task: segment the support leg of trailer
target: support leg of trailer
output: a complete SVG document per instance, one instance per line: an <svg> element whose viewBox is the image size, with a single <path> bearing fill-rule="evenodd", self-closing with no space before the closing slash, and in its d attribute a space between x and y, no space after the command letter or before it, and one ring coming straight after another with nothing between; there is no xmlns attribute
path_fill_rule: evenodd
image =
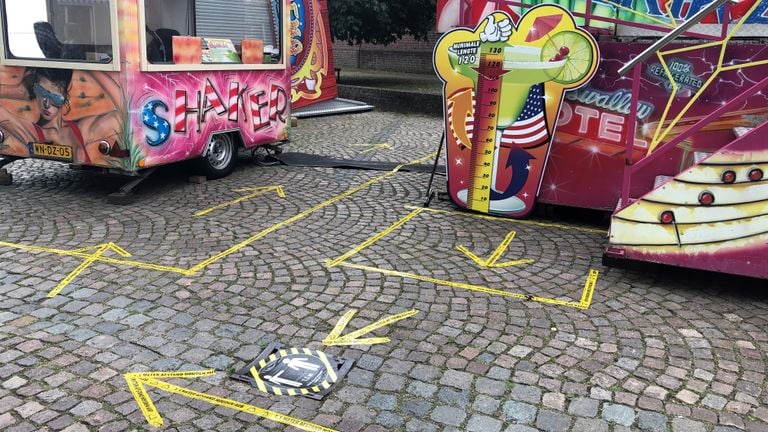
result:
<svg viewBox="0 0 768 432"><path fill-rule="evenodd" d="M17 160L18 160L18 158L10 157L6 156L2 158L0 158L0 168L1 168Z"/></svg>
<svg viewBox="0 0 768 432"><path fill-rule="evenodd" d="M131 204L133 197L132 191L135 188L154 173L157 168L151 168L144 171L137 177L133 179L120 188L117 192L108 195L107 200L108 204L121 205Z"/></svg>
<svg viewBox="0 0 768 432"><path fill-rule="evenodd" d="M0 158L0 185L12 185L12 175L3 167L17 160L16 158L9 157Z"/></svg>
<svg viewBox="0 0 768 432"><path fill-rule="evenodd" d="M253 160L255 164L262 166L271 166L280 165L283 163L276 157L283 153L283 146L289 141L282 141L274 144L268 144L255 147L251 150L252 161Z"/></svg>
<svg viewBox="0 0 768 432"><path fill-rule="evenodd" d="M426 198L423 206L428 208L433 198L439 194L433 189L433 184L440 158L445 141L445 132L443 132L435 159L428 186L426 194Z"/></svg>
<svg viewBox="0 0 768 432"><path fill-rule="evenodd" d="M13 180L12 176L7 170L7 169L2 168L4 169L0 169L0 185L5 186L11 185Z"/></svg>

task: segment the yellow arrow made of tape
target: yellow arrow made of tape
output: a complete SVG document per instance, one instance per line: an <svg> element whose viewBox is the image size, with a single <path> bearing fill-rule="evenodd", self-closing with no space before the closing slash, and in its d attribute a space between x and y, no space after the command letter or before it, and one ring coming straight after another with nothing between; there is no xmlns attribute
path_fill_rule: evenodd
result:
<svg viewBox="0 0 768 432"><path fill-rule="evenodd" d="M391 340L386 337L377 337L360 339L360 337L378 329L418 314L420 311L415 309L405 312L387 317L367 326L343 336L341 334L357 312L357 310L353 309L345 314L338 322L334 328L323 341L323 344L327 346L352 345L369 345L387 343Z"/></svg>
<svg viewBox="0 0 768 432"><path fill-rule="evenodd" d="M214 211L260 196L270 192L276 192L280 198L285 198L286 196L282 186L269 186L265 187L247 188L236 189L235 192L251 192L251 193L242 197L198 212L193 215L195 217L199 217L204 216Z"/></svg>
<svg viewBox="0 0 768 432"><path fill-rule="evenodd" d="M515 260L499 263L497 262L506 251L510 243L512 242L516 235L516 231L510 231L504 239L488 259L484 260L479 257L470 251L466 247L459 245L456 248L482 267L489 268L501 268L520 265L533 263L536 260L528 259Z"/></svg>
<svg viewBox="0 0 768 432"><path fill-rule="evenodd" d="M49 253L64 256L81 258L86 261L63 280L49 295L51 297L56 295L93 262L99 262L191 276L196 274L210 265L231 255L272 233L305 218L326 207L330 206L396 174L404 167L423 163L436 157L435 152L421 158L399 165L392 170L369 180L340 194L260 231L247 239L221 252L206 259L190 268L184 268L167 266L145 262L113 258L102 256L108 250L113 250L124 257L132 256L114 243L109 243L110 247L102 249L103 245L92 246L70 250L19 244L10 242L0 241L0 247L4 247L31 252ZM286 197L281 186L269 186L257 188L247 188L255 191L253 196L274 190L282 197ZM216 207L221 208L233 203L226 203ZM86 253L96 248L95 254ZM250 196L239 199L249 199Z"/></svg>
<svg viewBox="0 0 768 432"><path fill-rule="evenodd" d="M159 380L174 378L193 378L215 375L214 369L199 371L171 372L141 372L124 374L124 378L141 411L150 425L160 428L165 422L149 396L146 387L153 387L171 393L250 414L310 432L337 432L331 429L303 420L230 399L199 392Z"/></svg>
<svg viewBox="0 0 768 432"><path fill-rule="evenodd" d="M76 253L84 253L95 249L94 253L86 257L84 261L74 270L63 279L54 289L50 291L47 297L51 298L56 296L78 276L105 253L110 250L123 257L129 257L132 255L114 243L110 242L107 243L91 247L79 249L74 251Z"/></svg>

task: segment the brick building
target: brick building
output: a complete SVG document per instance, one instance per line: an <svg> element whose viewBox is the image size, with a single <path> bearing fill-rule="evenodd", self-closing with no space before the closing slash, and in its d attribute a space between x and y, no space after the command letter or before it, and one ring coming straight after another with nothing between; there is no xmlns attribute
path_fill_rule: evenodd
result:
<svg viewBox="0 0 768 432"><path fill-rule="evenodd" d="M405 37L400 41L386 46L369 44L351 45L343 41L338 41L333 44L335 66L342 69L348 68L426 74L433 74L432 59L432 52L439 37L437 33L431 32L426 41L417 41L410 37Z"/></svg>

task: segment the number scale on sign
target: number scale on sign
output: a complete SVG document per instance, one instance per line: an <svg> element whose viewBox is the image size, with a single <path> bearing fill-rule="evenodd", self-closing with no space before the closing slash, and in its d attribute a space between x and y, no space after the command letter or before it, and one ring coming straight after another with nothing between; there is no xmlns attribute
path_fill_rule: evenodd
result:
<svg viewBox="0 0 768 432"><path fill-rule="evenodd" d="M499 102L501 90L501 77L504 73L502 49L492 47L481 53L478 70L478 80L476 96L475 124L470 161L470 172L467 203L469 209L485 213L489 213L493 164L495 148Z"/></svg>

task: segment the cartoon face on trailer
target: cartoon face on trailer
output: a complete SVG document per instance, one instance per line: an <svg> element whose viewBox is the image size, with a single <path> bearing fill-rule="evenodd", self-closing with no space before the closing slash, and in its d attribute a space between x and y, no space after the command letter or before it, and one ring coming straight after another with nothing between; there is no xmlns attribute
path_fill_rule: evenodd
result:
<svg viewBox="0 0 768 432"><path fill-rule="evenodd" d="M543 5L531 9L515 24L507 13L497 12L488 15L475 30L458 29L445 34L436 46L434 59L436 71L444 82L445 112L449 192L456 203L471 210L522 218L532 210L548 157L551 140L565 90L576 88L588 82L596 70L599 56L596 43L588 33L578 28L569 12L557 5Z"/></svg>
<svg viewBox="0 0 768 432"><path fill-rule="evenodd" d="M113 144L122 131L119 108L123 106L122 92L114 78L107 73L96 71L78 71L76 77L72 70L47 68L15 68L7 67L2 70L7 75L19 77L18 81L4 83L0 96L7 102L0 106L0 128L9 139L4 145L9 153L21 156L36 156L87 164L109 164L109 159L123 157L127 152ZM98 144L101 140L112 144L105 150L99 150ZM11 112L16 105L21 107Z"/></svg>

